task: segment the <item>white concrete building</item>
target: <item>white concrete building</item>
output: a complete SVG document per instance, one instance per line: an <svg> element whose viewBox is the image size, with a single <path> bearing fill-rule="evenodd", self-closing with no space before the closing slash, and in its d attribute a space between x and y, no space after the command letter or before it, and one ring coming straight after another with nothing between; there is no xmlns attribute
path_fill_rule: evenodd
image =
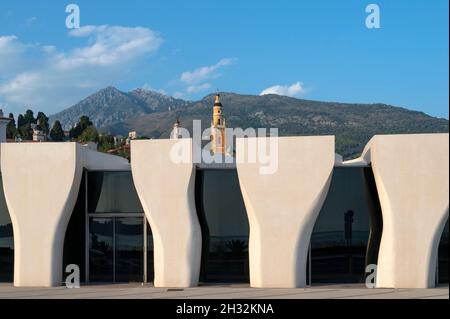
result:
<svg viewBox="0 0 450 319"><path fill-rule="evenodd" d="M190 287L202 282L249 282L252 287L302 287L320 282L364 282L366 265L377 265L376 287L415 288L433 287L439 282L448 282L449 134L374 135L359 159L344 162L335 153L333 136L299 137L275 137L278 147L278 169L272 174L260 174L258 164L244 161L231 165L197 165L192 158L192 141L188 139L170 140L136 140L131 142L131 164L124 159L85 148L75 143L1 143L0 234L0 280L12 282L16 286L55 286L64 283L66 264L77 264L80 268L82 282L152 282L159 287ZM174 144L186 152L188 160L178 164L172 160ZM247 152L249 138L237 142L236 154Z"/></svg>

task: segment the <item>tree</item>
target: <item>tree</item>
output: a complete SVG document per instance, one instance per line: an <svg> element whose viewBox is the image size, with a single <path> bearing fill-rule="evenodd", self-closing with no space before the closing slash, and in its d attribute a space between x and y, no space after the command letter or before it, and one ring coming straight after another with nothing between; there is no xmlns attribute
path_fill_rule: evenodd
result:
<svg viewBox="0 0 450 319"><path fill-rule="evenodd" d="M56 120L53 125L52 129L50 131L50 137L52 141L59 142L64 140L64 132L61 125L60 121Z"/></svg>
<svg viewBox="0 0 450 319"><path fill-rule="evenodd" d="M76 126L71 129L69 133L70 138L77 138L82 134L84 130L90 126L93 126L93 124L89 119L89 117L82 115L84 116L81 116L79 121L76 125Z"/></svg>
<svg viewBox="0 0 450 319"><path fill-rule="evenodd" d="M34 118L34 114L32 110L28 109L23 116L21 113L18 117L18 122L17 129L20 135L23 140L32 140L33 134L33 129L31 128L31 124L35 124L36 123L36 119Z"/></svg>
<svg viewBox="0 0 450 319"><path fill-rule="evenodd" d="M104 135L106 134L102 135L100 135L98 139L98 146L99 150L103 152L107 152L107 151L115 148L115 140L113 135L108 134Z"/></svg>
<svg viewBox="0 0 450 319"><path fill-rule="evenodd" d="M28 109L27 111L26 109L25 115L23 117L25 121L25 123L30 124L36 124L36 119L34 118L34 114L32 110Z"/></svg>
<svg viewBox="0 0 450 319"><path fill-rule="evenodd" d="M90 142L98 142L98 133L96 129L92 124L91 126L90 126L83 130L82 134L79 136L78 141L83 143Z"/></svg>
<svg viewBox="0 0 450 319"><path fill-rule="evenodd" d="M22 125L18 130L22 139L25 140L32 140L33 136L33 130L30 123L25 123L27 124Z"/></svg>
<svg viewBox="0 0 450 319"><path fill-rule="evenodd" d="M39 123L39 125L38 129L42 130L47 136L49 132L49 124L48 122L49 118L42 112L38 112L37 118L37 123Z"/></svg>
<svg viewBox="0 0 450 319"><path fill-rule="evenodd" d="M21 114L19 114L17 123L17 127L18 129L24 125L26 124L26 122L23 115Z"/></svg>
<svg viewBox="0 0 450 319"><path fill-rule="evenodd" d="M9 115L10 121L7 125L6 130L6 134L7 138L12 139L16 136L17 132L16 124L15 121L14 116L11 112Z"/></svg>

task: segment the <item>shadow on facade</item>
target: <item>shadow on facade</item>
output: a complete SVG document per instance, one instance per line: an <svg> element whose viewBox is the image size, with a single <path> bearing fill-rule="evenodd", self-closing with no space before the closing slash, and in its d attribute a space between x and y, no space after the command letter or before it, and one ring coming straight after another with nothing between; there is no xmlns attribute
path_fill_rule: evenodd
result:
<svg viewBox="0 0 450 319"><path fill-rule="evenodd" d="M371 167L335 167L333 173L330 188L313 230L311 241L311 283L361 283L365 281L365 267L369 264L376 264L382 231L382 220L381 209Z"/></svg>
<svg viewBox="0 0 450 319"><path fill-rule="evenodd" d="M14 274L14 249L13 230L12 223L10 218L3 191L3 184L1 174L0 177L0 282L12 282Z"/></svg>
<svg viewBox="0 0 450 319"><path fill-rule="evenodd" d="M249 260L248 249L249 227L247 215L240 189L237 170L197 170L196 175L195 198L197 212L202 232L202 258L200 276L200 282L249 282Z"/></svg>
<svg viewBox="0 0 450 319"><path fill-rule="evenodd" d="M442 234L439 245L438 252L438 257L437 280L437 284L449 284L449 276L448 278L449 272L449 223L448 218Z"/></svg>

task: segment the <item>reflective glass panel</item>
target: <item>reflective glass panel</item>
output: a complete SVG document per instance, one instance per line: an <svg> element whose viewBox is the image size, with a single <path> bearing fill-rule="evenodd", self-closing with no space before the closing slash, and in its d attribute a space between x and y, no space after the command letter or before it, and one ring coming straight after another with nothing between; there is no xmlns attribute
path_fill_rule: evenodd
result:
<svg viewBox="0 0 450 319"><path fill-rule="evenodd" d="M113 218L90 218L90 225L89 260L89 271L90 281L95 282L113 282Z"/></svg>
<svg viewBox="0 0 450 319"><path fill-rule="evenodd" d="M196 182L196 206L202 230L203 245L201 275L201 281L218 282L222 281L233 282L249 282L249 265L248 248L249 226L247 216L240 189L236 170L205 170L197 171Z"/></svg>
<svg viewBox="0 0 450 319"><path fill-rule="evenodd" d="M89 214L98 213L144 213L133 183L131 171L117 171L113 172L103 171L88 172L88 190L89 188L88 200Z"/></svg>
<svg viewBox="0 0 450 319"><path fill-rule="evenodd" d="M144 245L143 228L143 217L129 217L123 218L118 216L115 220L115 282L143 282L143 267L144 263L143 252Z"/></svg>
<svg viewBox="0 0 450 319"><path fill-rule="evenodd" d="M335 168L329 190L325 201L316 221L311 240L311 262L312 282L326 282L330 283L337 282L343 283L364 282L366 264L376 264L382 227L381 211L371 168L356 167L352 168Z"/></svg>

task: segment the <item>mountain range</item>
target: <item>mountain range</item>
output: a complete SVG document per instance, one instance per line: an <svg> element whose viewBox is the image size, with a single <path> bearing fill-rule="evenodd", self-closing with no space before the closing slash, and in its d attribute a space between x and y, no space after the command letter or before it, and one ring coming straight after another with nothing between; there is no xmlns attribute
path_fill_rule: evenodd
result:
<svg viewBox="0 0 450 319"><path fill-rule="evenodd" d="M254 128L267 127L276 127L280 136L316 135L336 135L336 151L346 159L358 156L369 139L375 134L428 133L449 132L449 123L447 119L433 117L421 112L379 103L367 104L325 102L300 99L272 94L258 96L221 92L223 112L228 127ZM123 92L113 87L107 87L89 96L78 103L56 114L50 116L50 123L58 119L66 130L75 124L82 115L88 116L100 132L126 136L129 131L137 131L138 135L154 138L168 138L174 122L179 119L183 127L192 130L192 120L197 119L202 120L202 130L210 125L215 94L210 94L197 101L187 101L144 89L138 89L128 92Z"/></svg>

